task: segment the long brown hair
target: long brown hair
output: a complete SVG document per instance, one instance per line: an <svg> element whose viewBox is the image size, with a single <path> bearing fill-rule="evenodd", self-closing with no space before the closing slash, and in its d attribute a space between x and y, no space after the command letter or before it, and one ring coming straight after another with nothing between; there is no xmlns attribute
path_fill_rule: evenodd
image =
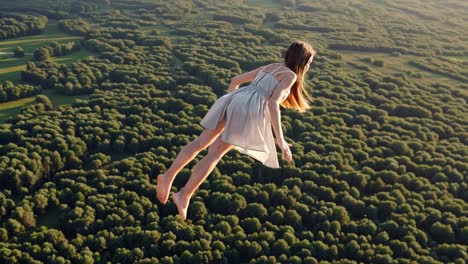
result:
<svg viewBox="0 0 468 264"><path fill-rule="evenodd" d="M304 80L305 68L311 57L316 54L316 50L309 44L305 42L300 40L296 40L291 44L287 50L284 58L284 62L292 71L296 73L297 78L294 84L292 85L290 93L288 96L280 105L286 108L297 110L300 112L304 112L311 107L306 99L311 100L311 97L305 89L304 86Z"/></svg>

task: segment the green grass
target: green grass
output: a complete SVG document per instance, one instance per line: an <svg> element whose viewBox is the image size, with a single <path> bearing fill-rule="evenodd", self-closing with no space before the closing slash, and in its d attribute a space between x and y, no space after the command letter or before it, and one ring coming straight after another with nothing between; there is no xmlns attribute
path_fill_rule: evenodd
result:
<svg viewBox="0 0 468 264"><path fill-rule="evenodd" d="M343 58L344 62L350 61L365 65L371 68L371 71L377 73L384 75L391 75L395 73L409 72L416 73L421 73L423 77L421 78L414 78L414 80L421 80L434 82L446 82L458 87L462 82L458 80L439 74L423 70L408 64L410 60L421 58L413 55L402 55L398 57L386 53L370 52L363 52L343 50L337 51ZM378 67L372 64L359 60L366 57L370 57L376 60L380 60L384 61L384 67ZM345 69L352 73L360 72L363 71L348 64L345 64ZM459 57L451 56L450 59L457 60L466 60L466 58L462 56Z"/></svg>
<svg viewBox="0 0 468 264"><path fill-rule="evenodd" d="M443 57L454 60L459 61L468 61L468 55L462 56L455 56L443 55Z"/></svg>
<svg viewBox="0 0 468 264"><path fill-rule="evenodd" d="M261 8L278 9L282 7L281 6L277 1L273 0L247 0L245 1L245 5Z"/></svg>
<svg viewBox="0 0 468 264"><path fill-rule="evenodd" d="M74 62L87 56L92 56L96 54L94 53L93 53L83 48L81 50L74 52L66 56L58 57L53 57L52 56L51 61L64 64L69 64Z"/></svg>
<svg viewBox="0 0 468 264"><path fill-rule="evenodd" d="M74 36L64 32L58 28L56 20L49 20L45 29L44 33L39 35L22 37L0 41L0 77L0 82L11 81L15 83L21 83L21 71L26 69L26 65L28 61L33 61L33 53L36 49L53 41L61 43L77 40L83 38L78 36ZM12 116L15 116L20 113L22 107L32 104L37 96L36 95L4 103L0 103L0 122L3 122ZM59 94L52 90L44 90L41 94L47 95L55 106L67 104L71 104L75 98L86 99L90 95L80 95L72 96ZM61 57L52 57L50 60L58 63L69 64L87 56L93 55L93 53L83 48L79 51L76 51L69 55ZM25 52L25 57L21 58L16 58L11 54L1 54L2 53L11 53L17 46L21 46Z"/></svg>
<svg viewBox="0 0 468 264"><path fill-rule="evenodd" d="M0 41L0 52L12 52L17 46L21 46L25 51L27 53L32 53L36 49L44 45L53 41L62 42L66 42L73 41L83 38L80 36L75 36L64 32L58 28L56 20L49 20L44 32L39 35L27 36L10 39Z"/></svg>
<svg viewBox="0 0 468 264"><path fill-rule="evenodd" d="M61 105L70 104L76 99L87 99L90 95L91 94L77 95L65 95L57 93L55 90L43 90L41 94L43 94L49 97L52 102L55 106Z"/></svg>
<svg viewBox="0 0 468 264"><path fill-rule="evenodd" d="M169 37L172 36L169 32L171 29L172 28L165 26L167 25L160 24L162 25L154 25L143 27L142 26L142 30L144 30L148 35L152 30L156 29L159 30L161 36Z"/></svg>
<svg viewBox="0 0 468 264"><path fill-rule="evenodd" d="M0 103L0 122L4 122L6 120L10 117L19 114L22 107L32 104L34 102L36 95L16 100L3 103ZM52 102L55 106L70 104L76 99L86 99L90 96L89 94L83 95L76 95L72 96L59 94L53 90L44 90L39 94L43 94L49 97Z"/></svg>
<svg viewBox="0 0 468 264"><path fill-rule="evenodd" d="M0 41L0 52L12 52L17 46L21 46L25 52L25 57L21 58L12 57L14 55L4 54L0 54L0 83L9 80L16 83L21 83L21 77L20 72L26 68L26 63L29 61L33 61L33 53L36 49L53 41L61 43L73 41L83 38L79 36L74 36L64 32L59 29L55 20L49 20L44 33L39 35L22 37ZM60 63L68 64L87 56L94 54L84 49L66 56L60 57L54 57L50 60Z"/></svg>
<svg viewBox="0 0 468 264"><path fill-rule="evenodd" d="M21 78L20 70L21 71L26 69L26 63L31 59L26 56L22 58L14 58L0 59L0 82L3 82L8 80L13 82L16 83L20 82Z"/></svg>
<svg viewBox="0 0 468 264"><path fill-rule="evenodd" d="M0 122L3 122L2 123L10 117L19 114L22 107L31 104L34 100L34 96L30 97L29 97L16 100L3 103L0 103Z"/></svg>
<svg viewBox="0 0 468 264"><path fill-rule="evenodd" d="M26 69L26 65L28 61L33 61L33 53L36 49L53 41L56 41L60 43L74 41L83 37L71 35L60 30L57 25L57 21L53 20L49 20L44 33L39 35L22 37L0 41L0 82L9 81L16 83L22 83L21 78L21 71ZM0 122L3 122L12 116L19 114L22 107L29 105L34 102L36 95L4 103L0 103ZM75 98L86 99L90 95L85 95L71 96L59 94L52 90L44 90L41 94L47 95L51 100L54 105L58 105L71 104ZM95 54L83 48L66 56L60 57L52 57L50 60L58 63L69 64L87 56ZM8 53L12 52L17 46L21 46L25 52L25 57L17 58L10 54L1 54L3 52Z"/></svg>

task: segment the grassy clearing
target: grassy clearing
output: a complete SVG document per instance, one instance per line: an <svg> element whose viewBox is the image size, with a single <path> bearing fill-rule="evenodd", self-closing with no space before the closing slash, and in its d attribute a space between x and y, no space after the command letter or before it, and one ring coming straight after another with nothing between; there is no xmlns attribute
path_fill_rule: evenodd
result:
<svg viewBox="0 0 468 264"><path fill-rule="evenodd" d="M277 9L281 8L281 6L277 1L273 0L247 0L246 2L245 0L245 5L255 7L262 8Z"/></svg>
<svg viewBox="0 0 468 264"><path fill-rule="evenodd" d="M0 122L4 122L6 120L11 116L14 116L20 113L22 107L32 104L34 102L36 95L16 100L3 103L0 103ZM70 104L76 99L86 99L90 96L89 94L83 95L75 95L73 96L60 94L52 90L43 90L41 94L43 94L49 97L52 103L56 106Z"/></svg>
<svg viewBox="0 0 468 264"><path fill-rule="evenodd" d="M27 61L33 61L33 52L38 48L53 41L56 41L60 43L78 40L83 37L78 36L74 36L64 32L59 29L55 20L49 20L44 33L39 35L22 37L0 41L0 52L11 53L17 46L21 46L25 51L25 57L21 58L16 58L9 54L4 54L0 55L0 83L9 80L16 83L21 83L21 78L20 71L25 70ZM54 57L50 60L60 63L68 64L89 55L93 55L93 53L83 49L79 51L63 57Z"/></svg>
<svg viewBox="0 0 468 264"><path fill-rule="evenodd" d="M21 80L21 76L20 71L25 70L26 68L26 64L29 60L25 57L25 58L12 59L4 60L0 60L0 82L4 82L8 80L13 82L18 84Z"/></svg>
<svg viewBox="0 0 468 264"><path fill-rule="evenodd" d="M466 56L442 56L448 59L461 62L468 61L468 55Z"/></svg>
<svg viewBox="0 0 468 264"><path fill-rule="evenodd" d="M200 8L195 8L192 14L186 16L181 20L185 23L194 23L194 24L206 22L212 22L213 20L213 14L208 12L207 11ZM169 21L164 21L160 26L163 32L165 27L165 29L170 29L170 27L178 26L179 21L173 21L167 20Z"/></svg>
<svg viewBox="0 0 468 264"><path fill-rule="evenodd" d="M7 52L11 52L18 46L22 46L25 52L32 53L36 49L42 46L47 43L54 41L61 42L65 42L74 41L82 37L76 36L72 36L68 37L63 35L63 32L62 36L48 35L51 37L47 37L42 34L40 35L30 36L17 38L3 41L0 42L0 51Z"/></svg>
<svg viewBox="0 0 468 264"><path fill-rule="evenodd" d="M22 107L31 104L34 100L34 96L30 97L28 97L16 100L3 103L0 103L0 122L3 122L2 123L10 117L19 114Z"/></svg>
<svg viewBox="0 0 468 264"><path fill-rule="evenodd" d="M83 48L81 50L74 52L69 55L61 57L53 57L52 56L51 61L64 64L69 64L74 62L87 56L91 56L95 54Z"/></svg>
<svg viewBox="0 0 468 264"><path fill-rule="evenodd" d="M44 91L40 94L43 94L49 97L53 104L57 106L60 105L70 104L76 99L87 99L90 95L91 94L77 95L65 95L57 93L55 90L42 90Z"/></svg>
<svg viewBox="0 0 468 264"><path fill-rule="evenodd" d="M161 36L168 37L172 36L169 31L171 30L171 28L166 26L167 25L161 24L159 25L154 25L150 26L142 27L142 31L143 30L148 34L153 30L155 29L159 31L160 35Z"/></svg>
<svg viewBox="0 0 468 264"><path fill-rule="evenodd" d="M12 52L17 46L21 46L25 51L27 53L32 53L36 49L43 45L51 42L56 41L60 43L78 40L82 38L81 36L76 36L66 33L59 29L56 20L49 20L47 25L43 34L31 36L27 36L10 39L0 41L0 51L7 52Z"/></svg>
<svg viewBox="0 0 468 264"><path fill-rule="evenodd" d="M26 65L28 61L33 61L33 53L36 49L53 41L61 43L77 40L83 38L79 36L74 36L64 32L59 29L55 20L49 20L44 33L39 35L22 37L0 41L0 83L8 80L16 83L21 83L21 71L26 69ZM0 103L0 122L3 122L12 116L19 114L22 107L26 106L34 102L36 96L32 96L8 102ZM89 95L68 96L59 94L52 90L44 90L41 94L47 95L51 100L54 105L58 105L71 104L75 98L86 99ZM80 59L94 54L84 49L66 56L60 57L53 57L49 60L59 63L70 64ZM25 57L19 58L14 57L10 54L17 46L21 46L25 51Z"/></svg>
<svg viewBox="0 0 468 264"><path fill-rule="evenodd" d="M371 71L384 75L391 75L397 73L402 73L406 72L419 73L423 76L419 78L414 77L414 80L436 82L448 83L456 86L462 84L462 82L458 80L439 74L423 70L415 67L408 64L409 61L414 59L421 58L411 55L402 55L398 57L386 53L368 52L361 52L344 50L334 51L338 53L343 57L344 62L350 61L371 67ZM359 60L368 57L372 58L375 60L380 60L384 61L384 67L379 67L370 63ZM352 73L362 72L363 71L348 64L345 64L345 68ZM450 59L457 60L465 60L465 57L450 57Z"/></svg>

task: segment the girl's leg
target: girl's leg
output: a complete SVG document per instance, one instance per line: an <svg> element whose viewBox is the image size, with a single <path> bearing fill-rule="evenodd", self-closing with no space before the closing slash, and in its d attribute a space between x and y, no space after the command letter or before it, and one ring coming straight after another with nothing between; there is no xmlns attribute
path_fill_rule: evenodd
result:
<svg viewBox="0 0 468 264"><path fill-rule="evenodd" d="M185 220L186 218L187 210L190 199L195 191L212 171L219 161L229 150L233 148L233 145L223 142L220 135L210 147L209 146L208 154L196 164L193 166L191 176L184 187L182 187L180 191L172 195L172 198L178 209L180 216Z"/></svg>
<svg viewBox="0 0 468 264"><path fill-rule="evenodd" d="M166 172L162 173L157 176L157 185L156 187L157 197L161 203L165 204L167 202L170 190L173 182L175 178L179 171L183 168L192 160L198 155L198 153L213 143L214 141L222 131L224 127L226 119L223 119L218 125L215 130L207 129L204 130L201 135L184 147L179 153L176 158Z"/></svg>

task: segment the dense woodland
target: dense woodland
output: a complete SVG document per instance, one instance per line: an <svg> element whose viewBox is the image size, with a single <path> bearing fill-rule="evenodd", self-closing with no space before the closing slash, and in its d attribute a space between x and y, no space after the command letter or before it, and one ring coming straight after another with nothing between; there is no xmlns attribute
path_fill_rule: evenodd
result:
<svg viewBox="0 0 468 264"><path fill-rule="evenodd" d="M468 5L462 0L363 1L270 0L81 1L8 1L0 17L0 38L11 38L40 33L48 19L57 19L62 31L84 37L79 42L45 43L21 73L21 82L0 82L0 103L34 95L35 101L0 125L0 263L458 263L466 263L468 242L467 185L468 160L467 67L468 46L466 37ZM228 152L191 199L187 220L183 221L172 201L165 205L158 203L155 191L156 175L169 167L180 150L203 131L199 122L217 98L225 94L232 77L265 64L280 61L289 43L297 38L309 41L318 51L304 83L313 98L311 110L303 114L289 109L282 109L282 126L287 142L292 143L293 165L280 160L281 169L272 169L234 150ZM66 95L90 94L89 99L75 99L71 105L58 105L41 91L53 90ZM86 49L98 53L68 64L50 61L51 56L66 56L77 49ZM176 178L172 191L176 191L186 183L194 163L207 153L205 149ZM412 71L393 71L393 59L406 59ZM348 52L367 52L360 61L346 61ZM375 57L381 53L392 56L388 60Z"/></svg>
<svg viewBox="0 0 468 264"><path fill-rule="evenodd" d="M17 37L23 36L40 34L43 32L48 20L47 16L42 15L38 15L20 14L13 12L3 13L5 12L0 12L0 40Z"/></svg>

